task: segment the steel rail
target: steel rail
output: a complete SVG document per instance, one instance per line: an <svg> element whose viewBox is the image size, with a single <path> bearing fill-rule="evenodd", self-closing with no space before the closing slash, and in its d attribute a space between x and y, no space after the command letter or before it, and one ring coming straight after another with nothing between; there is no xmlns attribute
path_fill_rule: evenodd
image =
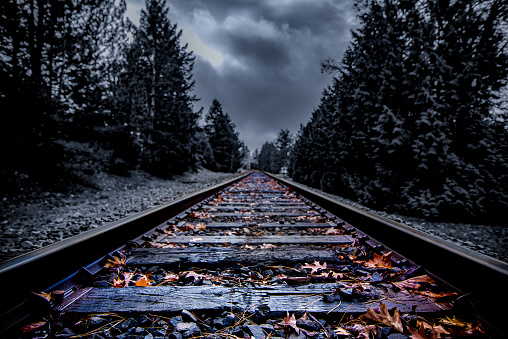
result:
<svg viewBox="0 0 508 339"><path fill-rule="evenodd" d="M478 314L484 319L499 329L506 322L505 318L507 313L506 308L508 304L508 293L506 289L508 285L508 263L487 256L455 245L444 240L417 230L388 218L349 205L312 190L306 187L270 173L266 174L282 183L345 221L377 241L387 246L422 266L428 271L436 275L468 296L469 300L474 302Z"/></svg>
<svg viewBox="0 0 508 339"><path fill-rule="evenodd" d="M250 172L167 203L136 213L114 222L109 223L103 226L63 240L48 246L0 263L0 276L1 290L4 291L0 305L0 333L27 316L27 298L31 298L31 292L40 292L59 281L76 274L83 267L99 260L109 253L124 245L126 241L133 239L156 227L165 221L173 217L247 176Z"/></svg>

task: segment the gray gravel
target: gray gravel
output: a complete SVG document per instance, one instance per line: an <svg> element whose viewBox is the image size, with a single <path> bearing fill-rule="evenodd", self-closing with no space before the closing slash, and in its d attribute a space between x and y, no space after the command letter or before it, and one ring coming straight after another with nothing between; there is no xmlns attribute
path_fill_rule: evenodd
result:
<svg viewBox="0 0 508 339"><path fill-rule="evenodd" d="M198 173L182 175L172 180L165 180L151 176L142 171L133 173L131 177L127 178L104 173L98 174L91 183L95 188L83 188L78 192L66 194L51 192L43 192L29 193L15 197L5 197L0 203L1 212L0 223L0 262L43 247L64 239L101 226L129 215L178 198L224 181L236 175L229 173L216 173L202 169Z"/></svg>
<svg viewBox="0 0 508 339"><path fill-rule="evenodd" d="M41 192L24 196L5 198L0 203L1 212L0 223L0 262L84 232L122 218L130 214L170 201L233 177L231 173L218 173L202 170L197 173L184 175L173 180L165 180L153 177L143 172L135 172L130 179L103 173L94 178L93 184L97 189L85 189L78 193L68 194ZM373 211L424 232L428 233L469 249L482 253L503 261L508 262L508 227L498 226L448 223L433 223L420 219ZM371 210L352 201L324 193L333 198L366 210Z"/></svg>

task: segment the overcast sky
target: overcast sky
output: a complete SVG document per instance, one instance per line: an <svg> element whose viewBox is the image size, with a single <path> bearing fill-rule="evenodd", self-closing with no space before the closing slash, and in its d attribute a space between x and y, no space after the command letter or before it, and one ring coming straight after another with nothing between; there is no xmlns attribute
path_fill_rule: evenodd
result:
<svg viewBox="0 0 508 339"><path fill-rule="evenodd" d="M168 0L170 20L183 30L182 40L196 56L194 68L195 94L200 100L195 108L204 107L206 114L214 97L218 99L235 124L242 140L253 150L261 147L264 142L273 140L280 129L287 128L295 134L301 124L307 122L313 110L318 104L323 90L331 81L331 75L321 73L319 62L331 56L339 61L350 40L350 32L356 21L352 0ZM139 11L144 5L144 0L128 0L128 15L134 23L138 24Z"/></svg>

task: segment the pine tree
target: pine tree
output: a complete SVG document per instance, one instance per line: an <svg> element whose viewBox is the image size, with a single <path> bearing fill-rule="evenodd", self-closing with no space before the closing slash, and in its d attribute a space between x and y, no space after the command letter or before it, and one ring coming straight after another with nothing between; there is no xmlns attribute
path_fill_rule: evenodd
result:
<svg viewBox="0 0 508 339"><path fill-rule="evenodd" d="M274 173L278 173L278 168L275 162L277 157L277 149L273 142L265 142L262 146L258 156L258 168L262 170Z"/></svg>
<svg viewBox="0 0 508 339"><path fill-rule="evenodd" d="M238 133L235 130L235 126L232 122L228 114L223 111L221 103L216 99L214 99L205 120L206 120L205 130L213 153L213 161L209 168L215 171L228 172L236 172L242 165L242 161L246 154L245 146L239 139Z"/></svg>
<svg viewBox="0 0 508 339"><path fill-rule="evenodd" d="M500 29L502 22L506 22L507 6L505 2L494 0L484 2L476 0L461 2L430 0L360 0L355 3L359 13L360 28L353 32L353 39L340 64L326 61L322 69L337 72L333 85L326 90L319 106L313 113L310 121L301 128L294 148L291 171L296 179L319 188L334 191L377 208L396 208L400 211L429 217L494 216L507 205L506 124L496 123L491 114L497 91L506 86L508 68L505 35Z"/></svg>
<svg viewBox="0 0 508 339"><path fill-rule="evenodd" d="M125 89L123 109L127 126L125 135L130 137L130 148L134 150L139 166L160 176L166 177L196 168L198 160L198 142L196 136L198 114L192 110L195 99L191 94L194 83L192 79L193 58L192 53L186 51L186 46L180 47L180 39L182 32L168 20L168 10L165 0L146 0L146 9L141 11L140 26L134 30L134 39L127 53L125 71L121 78L121 84Z"/></svg>

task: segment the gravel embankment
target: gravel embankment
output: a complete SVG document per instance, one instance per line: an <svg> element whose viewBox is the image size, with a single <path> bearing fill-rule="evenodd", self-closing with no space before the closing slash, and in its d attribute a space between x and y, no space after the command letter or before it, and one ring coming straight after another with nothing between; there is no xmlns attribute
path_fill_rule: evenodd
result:
<svg viewBox="0 0 508 339"><path fill-rule="evenodd" d="M154 177L142 172L133 173L131 177L127 178L104 173L100 173L94 180L93 184L98 189L84 188L79 193L67 194L51 192L30 192L22 196L4 198L0 203L0 262L95 228L120 219L130 214L147 209L214 185L231 178L237 174L225 173L215 173L204 169L194 174L186 174L171 180L165 180Z"/></svg>
<svg viewBox="0 0 508 339"><path fill-rule="evenodd" d="M489 256L508 263L508 226L494 225L483 225L443 222L430 222L422 219L387 213L370 209L355 202L338 196L326 193L304 185L302 185L311 190L315 191L342 202L367 211L372 212L411 227L418 230L445 240L457 245Z"/></svg>
<svg viewBox="0 0 508 339"><path fill-rule="evenodd" d="M0 203L1 214L0 221L0 262L28 252L119 219L131 214L178 198L182 196L216 184L235 175L228 173L218 173L202 170L195 174L187 174L172 180L164 180L150 176L143 172L136 172L129 179L108 174L99 174L95 180L96 189L87 188L76 194L65 194L49 192L40 192L17 197L5 198ZM501 260L508 263L508 227L483 225L444 223L433 223L420 219L374 211L389 218L456 244ZM324 193L324 194L366 210L370 210L346 199Z"/></svg>

